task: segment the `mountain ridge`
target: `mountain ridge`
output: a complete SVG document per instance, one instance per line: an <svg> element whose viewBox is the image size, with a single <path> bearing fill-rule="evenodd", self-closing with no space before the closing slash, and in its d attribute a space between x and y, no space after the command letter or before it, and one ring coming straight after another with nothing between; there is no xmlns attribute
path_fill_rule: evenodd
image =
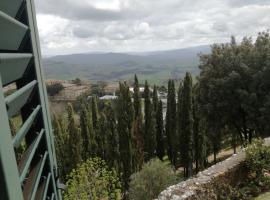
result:
<svg viewBox="0 0 270 200"><path fill-rule="evenodd" d="M64 55L60 55L49 57L43 59L43 64L47 78L60 79L72 79L76 78L87 79L96 81L100 80L103 81L128 80L132 78L135 73L138 74L141 79L147 79L153 82L160 83L169 78L182 78L185 72L189 71L196 76L199 72L198 66L199 62L198 53L206 54L210 52L210 46L206 45L195 47L162 51L142 52L130 52L124 53L122 52L118 53L110 52L88 53Z"/></svg>

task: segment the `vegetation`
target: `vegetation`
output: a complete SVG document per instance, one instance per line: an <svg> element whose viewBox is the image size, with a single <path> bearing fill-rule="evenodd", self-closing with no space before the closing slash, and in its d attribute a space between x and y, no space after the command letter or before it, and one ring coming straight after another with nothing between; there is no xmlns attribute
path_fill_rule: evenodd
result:
<svg viewBox="0 0 270 200"><path fill-rule="evenodd" d="M54 96L60 92L64 89L64 86L60 83L54 83L56 84L47 85L47 91L49 95L50 96Z"/></svg>
<svg viewBox="0 0 270 200"><path fill-rule="evenodd" d="M143 193L136 194L137 188L143 187L144 181L136 177L143 176L147 181L158 180L156 172L161 168L167 158L175 169L182 167L184 171L184 177L187 178L205 168L208 163L207 157L213 153L215 163L218 152L225 147L231 147L235 149L237 145L248 146L255 138L268 136L270 131L269 120L270 100L269 96L270 80L270 39L268 31L259 34L255 42L248 38L244 38L240 44L236 43L234 37L229 44L213 45L209 55L201 55L200 66L201 72L195 82L190 73L186 73L184 80L178 81L180 87L175 86L176 80L168 80L168 88L161 88L163 92L168 92L166 117L163 122L163 107L162 102L158 94L159 88L155 86L153 92L149 83L145 80L144 93L140 94L138 76L134 76L134 92L132 96L127 82L120 82L117 100L101 101L98 98L101 94L99 89L91 98L83 98L75 113L70 104L67 109L67 115L54 117L54 126L56 138L57 152L62 178L67 179L67 175L79 164L83 165L89 158L99 157L105 161L110 169L114 168L121 181L123 198L128 200L128 191L130 191L130 198L139 198ZM238 190L232 189L230 185L217 187L221 194L229 193L239 199L252 196L268 189L268 179L264 176L265 171L270 171L266 165L270 165L267 148L257 142L255 148L249 147L246 166L249 171L248 181L236 186ZM156 197L156 186L151 182L144 182L149 185L144 187L145 195ZM158 156L159 160L150 161Z"/></svg>
<svg viewBox="0 0 270 200"><path fill-rule="evenodd" d="M115 170L110 170L106 165L104 161L98 158L93 158L87 160L82 164L72 171L68 177L67 185L67 189L64 195L64 199L81 200L99 200L104 199L117 200L121 200L121 185L119 179Z"/></svg>
<svg viewBox="0 0 270 200"><path fill-rule="evenodd" d="M143 165L142 170L132 175L130 185L129 194L130 200L144 200L153 199L157 197L162 190L167 189L165 188L176 183L178 179L172 167L167 163L163 162L158 159L153 159Z"/></svg>

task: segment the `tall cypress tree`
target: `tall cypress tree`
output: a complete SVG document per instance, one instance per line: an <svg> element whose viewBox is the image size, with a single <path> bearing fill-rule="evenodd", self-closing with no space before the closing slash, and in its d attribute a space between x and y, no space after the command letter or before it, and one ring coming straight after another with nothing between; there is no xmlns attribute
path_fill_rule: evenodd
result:
<svg viewBox="0 0 270 200"><path fill-rule="evenodd" d="M68 104L67 113L68 111L68 132L69 136L68 143L69 149L70 163L69 161L70 170L76 167L82 160L82 139L80 130L77 126L75 122L74 113L73 108L71 104Z"/></svg>
<svg viewBox="0 0 270 200"><path fill-rule="evenodd" d="M153 94L153 104L154 112L156 113L158 109L159 102L158 97L158 93L156 85L154 85Z"/></svg>
<svg viewBox="0 0 270 200"><path fill-rule="evenodd" d="M98 124L98 120L99 116L97 102L97 97L95 96L94 95L91 99L91 104L92 116L93 126L94 130L97 129Z"/></svg>
<svg viewBox="0 0 270 200"><path fill-rule="evenodd" d="M205 127L205 121L201 115L200 116L200 111L198 103L199 93L199 89L198 84L196 84L193 89L193 115L194 123L193 127L194 139L194 157L196 169L195 169L197 174L199 170L204 168L206 166L207 154L206 144Z"/></svg>
<svg viewBox="0 0 270 200"><path fill-rule="evenodd" d="M68 148L69 148L67 144L68 142L68 136L66 130L65 126L64 128L64 124L63 120L65 120L59 116L55 115L53 115L53 119L52 123L54 132L56 149L56 155L58 163L59 173L60 171L60 176L64 181L66 176L69 172L69 155Z"/></svg>
<svg viewBox="0 0 270 200"><path fill-rule="evenodd" d="M131 138L132 134L133 114L133 107L130 94L128 85L125 83L127 82L123 83L120 82L119 87L120 92L119 96L117 100L117 107L118 105L117 114L118 125L117 127L119 135L119 147L121 162L121 166L122 176L124 187L127 191L130 176L132 173L133 166L132 159L133 161L132 154L133 156L132 147L132 143Z"/></svg>
<svg viewBox="0 0 270 200"><path fill-rule="evenodd" d="M90 156L94 156L95 155L96 143L94 136L94 133L92 119L92 113L87 110L87 107L85 103L83 103L81 108L80 117L80 125L81 129L82 141L83 147L82 145L83 151L82 149L83 153L82 156L84 161L85 160L89 158Z"/></svg>
<svg viewBox="0 0 270 200"><path fill-rule="evenodd" d="M177 144L176 125L176 102L174 81L173 80L169 80L168 85L167 108L166 117L166 119L165 130L166 128L167 145L168 149L167 150L168 156L171 162L174 166L176 165L177 157Z"/></svg>
<svg viewBox="0 0 270 200"><path fill-rule="evenodd" d="M156 114L156 140L157 146L156 151L157 155L160 160L163 160L163 158L165 154L164 134L163 119L163 110L162 101L160 100L158 104L158 106Z"/></svg>
<svg viewBox="0 0 270 200"><path fill-rule="evenodd" d="M192 91L192 78L190 74L191 73L186 73L186 75L184 81L182 97L181 102L181 111L180 126L181 130L180 145L180 152L184 168L184 176L187 177L191 176L192 174L193 151L193 122Z"/></svg>
<svg viewBox="0 0 270 200"><path fill-rule="evenodd" d="M109 166L119 170L119 165L118 165L120 157L119 152L119 138L117 130L115 114L111 104L110 102L105 108L106 124L106 130L107 134L106 134L105 153L105 157L107 162Z"/></svg>
<svg viewBox="0 0 270 200"><path fill-rule="evenodd" d="M144 134L144 148L145 156L144 154L145 160L146 162L155 156L156 144L156 137L154 120L155 120L153 105L151 101L150 92L149 86L147 80L145 83L144 93L145 103L145 115Z"/></svg>
<svg viewBox="0 0 270 200"><path fill-rule="evenodd" d="M134 165L135 169L134 170L136 171L141 169L144 160L143 149L144 144L143 137L143 131L142 124L143 126L142 118L141 97L137 75L135 73L134 82L134 91L133 95L134 103L134 133L133 137L134 155Z"/></svg>

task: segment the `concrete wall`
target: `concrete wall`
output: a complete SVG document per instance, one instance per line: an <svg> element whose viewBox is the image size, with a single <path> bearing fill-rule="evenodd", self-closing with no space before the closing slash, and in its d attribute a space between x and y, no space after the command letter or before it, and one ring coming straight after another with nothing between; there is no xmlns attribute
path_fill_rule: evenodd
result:
<svg viewBox="0 0 270 200"><path fill-rule="evenodd" d="M197 200L201 199L205 200L210 199L215 199L215 196L210 197L214 190L213 185L222 184L226 183L229 184L237 183L239 178L244 177L246 172L241 167L241 165L245 159L245 149L239 151L239 153L234 155L223 161L218 163L203 171L198 173L196 176L180 183L169 187L165 190L158 196L158 200ZM266 145L270 145L270 137L265 140Z"/></svg>

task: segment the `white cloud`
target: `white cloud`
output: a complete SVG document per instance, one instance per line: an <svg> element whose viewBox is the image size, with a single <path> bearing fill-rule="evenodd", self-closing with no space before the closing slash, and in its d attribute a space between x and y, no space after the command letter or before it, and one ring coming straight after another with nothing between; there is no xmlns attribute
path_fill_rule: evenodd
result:
<svg viewBox="0 0 270 200"><path fill-rule="evenodd" d="M42 49L44 54L59 54L76 53L94 51L139 51L158 50L176 48L229 41L232 34L240 38L244 36L255 36L259 31L268 30L270 22L270 0L210 0L206 1L196 0L160 0L156 1L150 0L55 0L37 0L38 23L40 32L41 43Z"/></svg>

